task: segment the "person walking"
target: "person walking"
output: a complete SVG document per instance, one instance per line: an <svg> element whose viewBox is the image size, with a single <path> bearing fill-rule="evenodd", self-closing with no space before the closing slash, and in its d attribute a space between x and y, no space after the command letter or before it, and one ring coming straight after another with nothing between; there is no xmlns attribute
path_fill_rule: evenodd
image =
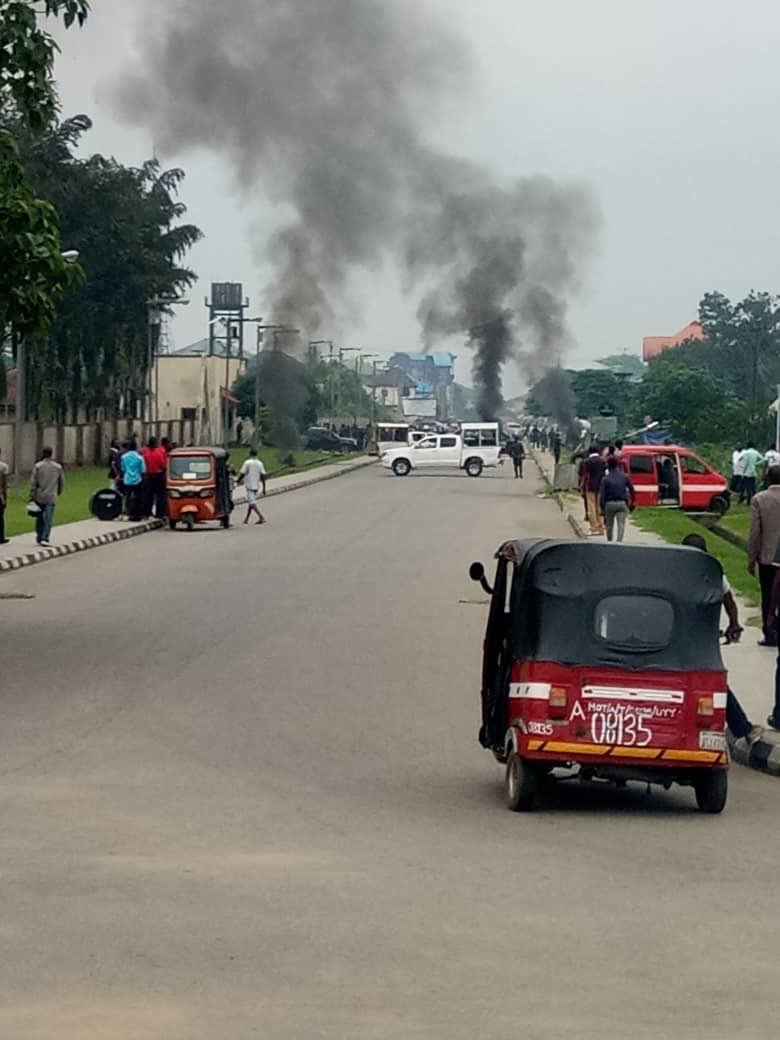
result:
<svg viewBox="0 0 780 1040"><path fill-rule="evenodd" d="M128 519L132 522L139 522L142 518L144 505L143 500L143 482L145 471L145 461L132 442L128 442L121 457L122 481L126 496L126 504Z"/></svg>
<svg viewBox="0 0 780 1040"><path fill-rule="evenodd" d="M617 541L621 544L624 540L626 523L629 513L629 507L635 496L634 488L630 479L622 469L617 454L611 454L607 461L607 472L602 479L600 487L599 504L606 523L606 536L609 543L614 540L615 525L617 525Z"/></svg>
<svg viewBox="0 0 780 1040"><path fill-rule="evenodd" d="M250 456L244 463L239 473L237 485L245 484L246 489L248 510L243 524L248 524L251 514L256 514L258 524L266 523L266 519L260 511L257 505L257 498L262 487L262 495L266 496L266 482L267 474L264 464L258 457L257 449L253 448L250 452Z"/></svg>
<svg viewBox="0 0 780 1040"><path fill-rule="evenodd" d="M49 547L57 499L61 495L64 488L64 472L62 466L53 459L53 450L44 446L40 460L33 467L30 485L30 501L35 503L39 508L36 518L36 538L38 545Z"/></svg>
<svg viewBox="0 0 780 1040"><path fill-rule="evenodd" d="M8 544L9 540L5 535L5 513L7 505L8 495L8 477L9 467L0 457L0 545Z"/></svg>
<svg viewBox="0 0 780 1040"><path fill-rule="evenodd" d="M600 536L604 534L604 527L599 498L600 494L601 483L606 471L606 463L594 445L583 464L583 489L585 496L587 517L590 527L590 535L595 536Z"/></svg>
<svg viewBox="0 0 780 1040"><path fill-rule="evenodd" d="M780 467L770 467L767 474L768 487L754 496L751 503L751 519L748 546L748 571L752 576L757 573L761 590L761 603L763 636L758 645L773 647L777 645L777 635L774 625L768 624L772 616L770 610L774 580L777 572L776 553L780 537Z"/></svg>
<svg viewBox="0 0 780 1040"><path fill-rule="evenodd" d="M762 457L755 447L754 442L749 442L741 458L742 480L742 487L740 499L750 505L753 497L756 493L757 467L762 462Z"/></svg>

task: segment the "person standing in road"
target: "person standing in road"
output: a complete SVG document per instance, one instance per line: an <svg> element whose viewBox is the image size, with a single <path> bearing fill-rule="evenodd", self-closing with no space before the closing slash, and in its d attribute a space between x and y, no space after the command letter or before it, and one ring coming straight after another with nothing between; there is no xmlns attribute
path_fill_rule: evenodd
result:
<svg viewBox="0 0 780 1040"><path fill-rule="evenodd" d="M755 447L755 443L749 442L748 445L741 458L742 480L742 488L740 501L745 501L749 506L756 492L757 468L762 461L762 457Z"/></svg>
<svg viewBox="0 0 780 1040"><path fill-rule="evenodd" d="M617 523L617 541L621 544L624 540L626 523L629 513L629 506L633 502L635 494L632 482L622 469L616 454L611 454L607 461L607 472L601 481L599 502L606 524L606 537L609 542L614 541L614 530Z"/></svg>
<svg viewBox="0 0 780 1040"><path fill-rule="evenodd" d="M264 464L258 457L257 449L253 448L250 452L250 456L244 463L239 474L237 485L245 484L246 489L248 510L243 524L248 524L253 512L257 517L257 523L261 524L267 522L257 505L258 495L262 487L262 495L266 496L266 480L267 474Z"/></svg>
<svg viewBox="0 0 780 1040"><path fill-rule="evenodd" d="M153 515L159 519L167 515L166 486L167 451L158 442L156 438L152 436L141 453L144 459L146 471L146 478L144 483L145 499L144 513L148 516Z"/></svg>
<svg viewBox="0 0 780 1040"><path fill-rule="evenodd" d="M514 475L516 479L523 478L523 467L525 456L525 451L522 442L516 435L509 444L509 453L512 459L514 468Z"/></svg>
<svg viewBox="0 0 780 1040"><path fill-rule="evenodd" d="M5 513L7 505L8 493L8 466L0 457L0 545L8 544L9 540L5 535Z"/></svg>
<svg viewBox="0 0 780 1040"><path fill-rule="evenodd" d="M768 489L753 496L751 504L751 521L748 545L748 571L754 576L757 571L761 590L761 598L763 637L758 644L764 646L777 646L777 635L773 625L768 624L772 616L770 610L773 586L777 570L776 553L780 537L780 467L771 467L767 474Z"/></svg>
<svg viewBox="0 0 780 1040"><path fill-rule="evenodd" d="M144 459L131 442L128 442L121 457L122 481L126 496L128 519L132 522L141 521L144 507L143 498L143 482L145 471L145 463Z"/></svg>
<svg viewBox="0 0 780 1040"><path fill-rule="evenodd" d="M583 464L583 488L585 496L587 517L590 525L590 535L595 536L600 536L604 534L604 527L600 504L600 493L601 483L606 471L606 465L595 445Z"/></svg>
<svg viewBox="0 0 780 1040"><path fill-rule="evenodd" d="M53 452L51 448L43 447L41 460L36 463L32 471L30 487L30 501L35 503L39 508L36 518L36 538L38 545L49 547L57 499L61 495L64 488L64 472L62 466L53 459Z"/></svg>

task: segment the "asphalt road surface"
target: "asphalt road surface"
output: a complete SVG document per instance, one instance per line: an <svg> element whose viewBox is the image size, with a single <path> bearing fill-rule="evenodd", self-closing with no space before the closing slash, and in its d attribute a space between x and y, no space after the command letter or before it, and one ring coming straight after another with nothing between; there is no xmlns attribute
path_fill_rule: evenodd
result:
<svg viewBox="0 0 780 1040"><path fill-rule="evenodd" d="M554 504L540 497L534 480L514 481L507 469L476 480L461 475L396 478L377 468L269 501L267 527L155 534L0 579L0 594L33 593L31 601L0 599L0 807L0 1038L11 1040L229 1040L258 1037L274 1040L475 1040L623 1037L684 1040L764 1036L774 1030L778 911L773 905L780 850L779 781L734 767L729 808L721 818L696 814L691 790L653 793L564 787L528 817L503 809L500 767L476 744L484 595L465 576L471 559L487 559L506 536L570 534Z"/></svg>

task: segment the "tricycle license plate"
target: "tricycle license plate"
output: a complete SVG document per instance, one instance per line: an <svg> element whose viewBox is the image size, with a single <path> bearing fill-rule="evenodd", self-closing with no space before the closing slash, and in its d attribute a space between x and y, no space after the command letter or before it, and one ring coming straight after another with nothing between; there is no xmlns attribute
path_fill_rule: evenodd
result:
<svg viewBox="0 0 780 1040"><path fill-rule="evenodd" d="M627 747L646 747L653 742L652 716L633 706L614 704L606 710L593 710L590 715L590 737L595 744L617 745Z"/></svg>
<svg viewBox="0 0 780 1040"><path fill-rule="evenodd" d="M699 745L701 750L720 751L725 751L727 746L725 734L721 732L702 731L699 735Z"/></svg>

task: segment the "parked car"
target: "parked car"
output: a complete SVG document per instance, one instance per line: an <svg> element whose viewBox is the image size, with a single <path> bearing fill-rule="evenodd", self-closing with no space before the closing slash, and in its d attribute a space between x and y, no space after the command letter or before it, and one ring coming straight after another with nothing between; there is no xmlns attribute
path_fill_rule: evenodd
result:
<svg viewBox="0 0 780 1040"><path fill-rule="evenodd" d="M354 452L358 450L358 442L352 438L343 437L331 430L319 427L310 427L306 433L306 441L305 445L307 450L326 451L341 453Z"/></svg>

